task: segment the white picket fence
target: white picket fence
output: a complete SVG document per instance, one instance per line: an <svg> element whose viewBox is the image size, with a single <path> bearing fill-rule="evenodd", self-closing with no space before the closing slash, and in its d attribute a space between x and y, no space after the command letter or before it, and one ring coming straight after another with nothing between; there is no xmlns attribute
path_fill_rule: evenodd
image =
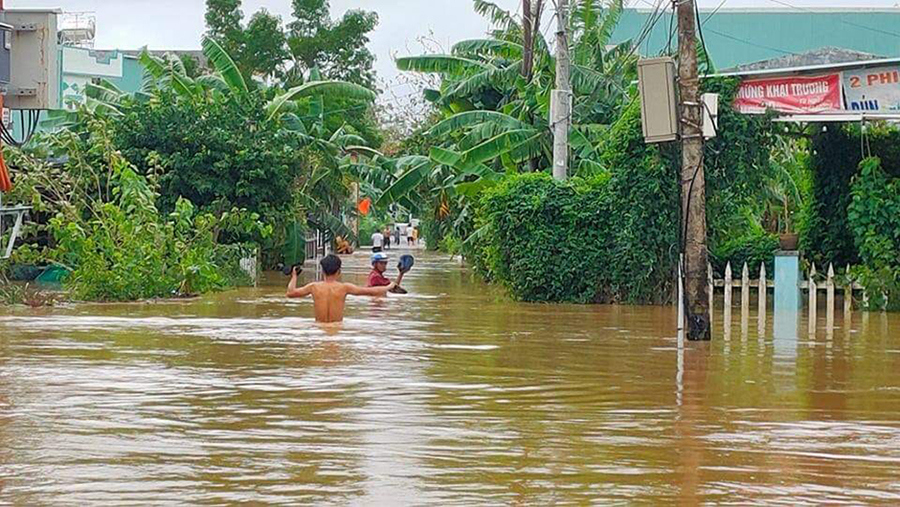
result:
<svg viewBox="0 0 900 507"><path fill-rule="evenodd" d="M767 278L765 263L761 264L758 279L750 280L748 264L744 263L740 278L734 279L731 264L727 263L723 279L714 279L711 266L708 273L710 315L712 319L714 308L714 300L716 289L720 287L724 295L723 312L723 321L726 327L730 326L734 304L734 291L739 288L742 327L748 326L751 301L751 290L756 290L756 297L758 316L758 325L760 334L764 333L767 320L767 305L768 289L774 288L774 281ZM824 281L817 281L817 272L814 264L806 279L800 283L800 289L806 293L809 328L809 333L815 333L818 322L819 299L821 290L825 292L826 328L834 329L837 293L841 293L845 320L849 321L853 308L854 291L861 291L864 303L867 298L863 287L844 276L844 283L837 282L833 265L830 264Z"/></svg>

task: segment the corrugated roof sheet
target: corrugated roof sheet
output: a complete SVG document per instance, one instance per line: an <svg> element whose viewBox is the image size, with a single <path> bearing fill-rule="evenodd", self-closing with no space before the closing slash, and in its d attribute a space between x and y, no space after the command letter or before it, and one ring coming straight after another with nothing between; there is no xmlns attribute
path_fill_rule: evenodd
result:
<svg viewBox="0 0 900 507"><path fill-rule="evenodd" d="M716 67L721 69L804 53L827 47L837 48L886 57L900 57L900 8L867 9L863 8L827 9L798 8L794 9L737 9L701 10L700 17L707 46ZM652 29L638 47L643 56L655 56L676 45L677 37L670 35L676 24L669 11L658 14ZM652 13L644 9L626 9L612 38L613 43L638 37Z"/></svg>

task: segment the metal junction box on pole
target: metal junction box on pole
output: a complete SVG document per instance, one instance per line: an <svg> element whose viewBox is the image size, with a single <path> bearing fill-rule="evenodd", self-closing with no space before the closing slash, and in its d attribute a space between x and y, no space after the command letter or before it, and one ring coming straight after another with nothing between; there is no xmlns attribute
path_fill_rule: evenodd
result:
<svg viewBox="0 0 900 507"><path fill-rule="evenodd" d="M638 74L641 103L641 115L644 135L646 143L654 143L672 141L676 140L679 134L678 107L678 97L675 86L676 78L676 67L673 57L661 57L659 58L643 59L638 62Z"/></svg>
<svg viewBox="0 0 900 507"><path fill-rule="evenodd" d="M62 11L50 9L4 10L0 20L13 28L11 40L5 40L3 47L10 46L10 80L4 100L4 107L15 110L38 110L55 109L59 107L59 68L57 20Z"/></svg>
<svg viewBox="0 0 900 507"><path fill-rule="evenodd" d="M4 23L0 23L0 92L6 93L10 81L11 69L11 48L13 33L13 26Z"/></svg>

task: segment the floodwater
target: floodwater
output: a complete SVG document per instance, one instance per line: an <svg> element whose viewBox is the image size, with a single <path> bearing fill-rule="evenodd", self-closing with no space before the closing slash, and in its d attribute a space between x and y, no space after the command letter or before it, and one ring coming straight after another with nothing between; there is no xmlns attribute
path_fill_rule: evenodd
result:
<svg viewBox="0 0 900 507"><path fill-rule="evenodd" d="M777 341L738 321L725 341L720 328L713 343L679 343L672 308L547 306L512 303L445 257L423 253L405 285L411 294L382 300L354 299L348 303L348 319L340 330L315 326L310 302L283 300L285 279L273 274L263 287L220 294L189 302L121 305L81 305L51 309L0 309L0 504L192 504L259 503L335 505L537 505L654 503L817 504L900 503L900 319L896 316L855 314L847 327L839 314L835 332ZM363 281L367 258L361 254L345 261L345 279Z"/></svg>

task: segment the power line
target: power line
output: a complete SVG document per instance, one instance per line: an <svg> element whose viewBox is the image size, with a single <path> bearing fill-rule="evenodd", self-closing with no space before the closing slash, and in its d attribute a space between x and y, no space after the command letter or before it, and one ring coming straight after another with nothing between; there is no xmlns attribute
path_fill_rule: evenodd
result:
<svg viewBox="0 0 900 507"><path fill-rule="evenodd" d="M704 24L710 20L725 4L729 0L722 0L722 2L703 20L702 24Z"/></svg>
<svg viewBox="0 0 900 507"><path fill-rule="evenodd" d="M892 32L868 26L845 20L841 16L837 19L841 23L874 32L895 37L900 38L900 33ZM815 11L810 9L804 8L790 4L781 0L769 0L769 1L786 7L805 12L814 13L818 13Z"/></svg>
<svg viewBox="0 0 900 507"><path fill-rule="evenodd" d="M697 30L699 34L707 66L706 71L708 73L710 73L714 67L710 57L709 50L706 44L705 39L703 32L703 25L700 18L700 13L699 8L697 3L694 3L694 11L696 19L697 25Z"/></svg>
<svg viewBox="0 0 900 507"><path fill-rule="evenodd" d="M707 28L707 31L726 38L752 46L764 49L781 53L785 55L792 55L796 54L796 53L764 45L751 42L744 39L739 38L711 29Z"/></svg>

